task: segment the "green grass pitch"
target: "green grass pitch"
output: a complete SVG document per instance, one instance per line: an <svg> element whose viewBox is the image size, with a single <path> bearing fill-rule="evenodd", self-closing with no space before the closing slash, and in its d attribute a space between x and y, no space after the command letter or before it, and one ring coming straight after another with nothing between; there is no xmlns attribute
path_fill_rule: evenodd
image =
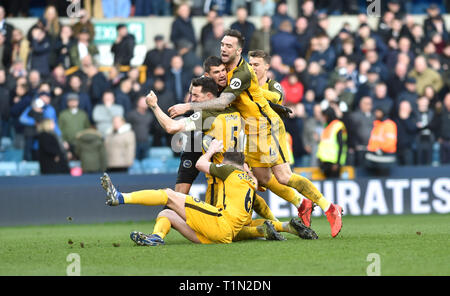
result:
<svg viewBox="0 0 450 296"><path fill-rule="evenodd" d="M0 228L0 275L66 275L67 257L70 253L77 253L80 257L81 275L192 275L213 276L228 275L235 276L258 275L355 275L364 276L368 267L373 261L366 258L372 253L379 254L381 275L450 275L450 215L409 215L397 216L343 217L343 229L337 238L331 238L328 223L324 217L314 218L312 226L319 235L319 240L311 241L302 240L290 234L285 235L288 240L280 242L258 240L240 242L227 245L196 245L189 242L173 229L168 235L165 246L153 247L137 247L129 238L129 233L134 230L151 232L155 221L145 222L112 223L88 225L71 224L51 226L5 227Z"/></svg>

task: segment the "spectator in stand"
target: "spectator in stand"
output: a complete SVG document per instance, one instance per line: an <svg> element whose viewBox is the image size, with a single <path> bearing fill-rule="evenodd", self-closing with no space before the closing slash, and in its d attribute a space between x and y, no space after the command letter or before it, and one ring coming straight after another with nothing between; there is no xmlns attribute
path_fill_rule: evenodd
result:
<svg viewBox="0 0 450 296"><path fill-rule="evenodd" d="M6 84L6 74L4 70L0 70L0 138L3 137L9 136L9 127L10 107L10 92Z"/></svg>
<svg viewBox="0 0 450 296"><path fill-rule="evenodd" d="M69 96L75 94L78 98L78 102L77 107L87 113L90 118L92 111L92 107L91 100L88 94L82 90L82 83L81 78L75 74L69 77L67 91L62 95L60 110L64 110L68 108L68 104Z"/></svg>
<svg viewBox="0 0 450 296"><path fill-rule="evenodd" d="M355 161L356 166L362 166L364 163L364 158L375 118L372 112L373 109L372 98L368 96L361 98L358 109L350 114L350 123L352 128L349 128L349 141L350 151L354 153Z"/></svg>
<svg viewBox="0 0 450 296"><path fill-rule="evenodd" d="M11 63L15 63L17 61L21 61L25 66L26 64L27 66L30 49L30 43L24 36L23 32L19 29L14 29L12 33L11 48ZM4 59L2 63L5 63Z"/></svg>
<svg viewBox="0 0 450 296"><path fill-rule="evenodd" d="M186 71L183 67L183 61L182 57L178 56L173 56L171 63L171 68L167 76L166 83L167 88L173 90L175 95L176 102L181 103L184 101L185 94L188 92L192 76L192 72Z"/></svg>
<svg viewBox="0 0 450 296"><path fill-rule="evenodd" d="M418 97L415 78L411 77L407 77L405 83L405 90L400 93L397 97L395 101L395 110L399 110L399 106L402 101L408 101L412 107L414 111L417 111L417 101Z"/></svg>
<svg viewBox="0 0 450 296"><path fill-rule="evenodd" d="M410 60L414 60L414 54L411 50L411 42L409 38L406 36L404 36L399 39L398 43L396 43L396 48L390 50L387 55L386 58L386 65L388 69L394 68L394 67L398 62L398 55L401 53L405 54L409 56Z"/></svg>
<svg viewBox="0 0 450 296"><path fill-rule="evenodd" d="M31 64L30 68L33 70L37 70L44 78L49 76L50 72L49 61L50 63L51 44L49 39L47 36L45 31L39 27L37 27L32 30L31 37L32 35L31 46L31 54L30 58L31 60Z"/></svg>
<svg viewBox="0 0 450 296"><path fill-rule="evenodd" d="M318 14L316 8L315 10L315 5L313 0L306 0L300 5L299 6L299 11L298 15L301 16L306 17L309 25L314 31L313 33L314 35L318 32L316 30L318 27Z"/></svg>
<svg viewBox="0 0 450 296"><path fill-rule="evenodd" d="M272 28L273 30L278 31L280 26L283 21L288 21L290 22L292 27L296 26L295 25L295 19L288 15L288 7L286 1L279 1L276 7L276 10L272 17Z"/></svg>
<svg viewBox="0 0 450 296"><path fill-rule="evenodd" d="M85 9L81 9L79 13L79 21L73 25L72 30L73 28L73 35L76 36L83 30L87 30L89 33L89 40L94 40L95 36L95 31L93 23L91 22L91 18L92 14L87 10Z"/></svg>
<svg viewBox="0 0 450 296"><path fill-rule="evenodd" d="M177 103L174 98L173 88L167 87L163 79L156 79L153 86L153 90L158 98L158 104L163 111L168 115L168 109ZM153 136L153 146L170 146L172 136L166 132L156 120L154 120L151 127L151 133Z"/></svg>
<svg viewBox="0 0 450 296"><path fill-rule="evenodd" d="M42 81L41 78L40 72L36 70L31 70L28 75L28 80L30 95L34 97L37 94Z"/></svg>
<svg viewBox="0 0 450 296"><path fill-rule="evenodd" d="M39 146L38 158L40 165L40 170L42 175L51 174L68 174L70 171L68 163L68 154L59 136L55 132L55 122L50 119L44 119L38 126L38 137L37 135Z"/></svg>
<svg viewBox="0 0 450 296"><path fill-rule="evenodd" d="M132 100L131 95L132 87L132 83L131 79L127 78L125 78L121 80L119 87L115 90L114 95L115 93L115 103L123 107L124 113L125 114L132 110Z"/></svg>
<svg viewBox="0 0 450 296"><path fill-rule="evenodd" d="M274 34L271 38L271 44L272 54L281 56L283 64L285 64L289 66L293 66L295 60L299 55L301 48L300 44L298 42L297 37L293 33L293 28L291 22L286 20L281 23L278 32Z"/></svg>
<svg viewBox="0 0 450 296"><path fill-rule="evenodd" d="M387 81L389 75L389 71L385 64L382 61L378 56L377 52L374 50L371 50L367 51L365 56L367 61L371 64L371 68L373 68L379 75L379 79L383 81Z"/></svg>
<svg viewBox="0 0 450 296"><path fill-rule="evenodd" d="M447 42L449 41L449 36L447 31L445 22L440 12L439 6L434 3L430 4L427 10L428 17L424 20L424 29L426 36L430 39L431 39L431 35L434 31L442 35L443 39Z"/></svg>
<svg viewBox="0 0 450 296"><path fill-rule="evenodd" d="M28 89L29 89L26 77L19 77L16 82L15 89L12 90L11 97L12 97L9 112L15 136L15 147L23 149L24 143L24 125L19 122L20 115L24 112L27 107L31 105L32 97L29 93Z"/></svg>
<svg viewBox="0 0 450 296"><path fill-rule="evenodd" d="M87 91L91 101L91 105L94 106L102 102L103 93L110 87L108 80L102 72L99 72L98 68L92 63L92 59L86 58L82 61L83 65L83 70L87 77L87 87L88 85Z"/></svg>
<svg viewBox="0 0 450 296"><path fill-rule="evenodd" d="M340 174L340 168L346 164L347 154L347 131L343 122L339 120L333 108L329 107L323 111L323 115L326 126L322 133L318 147L317 156L318 157L321 169L327 178L339 178Z"/></svg>
<svg viewBox="0 0 450 296"><path fill-rule="evenodd" d="M325 89L328 83L328 79L326 73L322 72L322 69L319 63L315 62L311 62L308 67L307 74L306 73L304 84L305 88L313 90L316 96L316 101L322 101Z"/></svg>
<svg viewBox="0 0 450 296"><path fill-rule="evenodd" d="M6 21L6 14L5 10L3 6L0 6L0 34L4 36L6 41L6 42L10 42L11 38L12 38L12 34L14 27Z"/></svg>
<svg viewBox="0 0 450 296"><path fill-rule="evenodd" d="M314 109L316 105L318 105L315 101L315 94L313 90L312 90L309 89L305 91L304 98L302 101L305 111L305 113L307 116L308 117L313 117L314 115Z"/></svg>
<svg viewBox="0 0 450 296"><path fill-rule="evenodd" d="M406 166L414 164L414 151L416 147L416 142L415 142L418 130L416 121L414 118L412 107L408 101L404 101L400 103L398 113L395 119L398 131L397 152L398 165L406 165Z"/></svg>
<svg viewBox="0 0 450 296"><path fill-rule="evenodd" d="M324 98L320 103L322 110L326 110L330 108L334 109L334 113L335 117L339 119L343 119L344 113L345 113L349 112L349 108L345 102L339 100L339 98L335 89L331 87L329 87L325 89L324 94Z"/></svg>
<svg viewBox="0 0 450 296"><path fill-rule="evenodd" d="M44 17L46 26L45 27L46 32L49 38L51 44L54 45L60 33L61 28L61 24L59 20L58 13L57 9L52 5L48 5L45 10L43 17Z"/></svg>
<svg viewBox="0 0 450 296"><path fill-rule="evenodd" d="M385 116L382 109L375 109L374 113L375 119L369 140L365 157L365 165L368 170L378 176L387 176L391 167L395 164L396 160L397 144L397 127L395 122Z"/></svg>
<svg viewBox="0 0 450 296"><path fill-rule="evenodd" d="M271 17L275 13L276 5L276 4L274 0L259 0L257 1L252 1L252 13L250 13L254 16L258 16L260 17L266 15Z"/></svg>
<svg viewBox="0 0 450 296"><path fill-rule="evenodd" d="M115 97L113 91L109 90L103 94L103 104L99 104L94 107L92 115L94 121L96 125L97 130L104 136L106 135L107 131L111 129L112 125L113 118L116 116L124 117L124 110L122 106L115 103Z"/></svg>
<svg viewBox="0 0 450 296"><path fill-rule="evenodd" d="M78 133L76 137L75 146L75 153L80 160L83 173L101 173L105 171L107 165L105 147L103 137L101 133L97 131L94 127L92 127Z"/></svg>
<svg viewBox="0 0 450 296"><path fill-rule="evenodd" d="M135 109L131 111L127 114L127 120L131 125L135 134L136 138L136 159L140 160L144 159L148 157L148 153L150 146L150 128L153 123L154 119L153 113L148 111L148 108L146 102L146 98L144 95L139 97Z"/></svg>
<svg viewBox="0 0 450 296"><path fill-rule="evenodd" d="M75 152L75 145L76 135L80 132L90 127L90 123L88 114L83 110L79 109L79 98L78 94L74 93L69 93L67 96L67 109L63 110L60 114L58 120L59 127L61 131L62 138L67 144L68 142L69 150L73 155Z"/></svg>
<svg viewBox="0 0 450 296"><path fill-rule="evenodd" d="M304 145L302 137L304 123L305 113L304 107L301 103L293 105L288 103L285 105L293 111L289 116L289 117L284 120L286 128L286 132L290 135L291 141L290 139L291 145L290 143L294 163L293 164L297 166L302 164L303 158L305 154Z"/></svg>
<svg viewBox="0 0 450 296"><path fill-rule="evenodd" d="M10 44L6 42L5 38L6 37L1 34L0 35L0 69L4 69L8 70L11 65L11 48Z"/></svg>
<svg viewBox="0 0 450 296"><path fill-rule="evenodd" d="M185 39L181 40L177 43L177 49L178 55L182 57L183 61L183 67L185 71L192 74L195 67L197 66L201 66L202 65L202 61L201 60L193 49L192 44L191 42ZM217 46L217 44L215 41L214 45ZM220 45L220 41L218 44ZM219 30L220 32L220 27Z"/></svg>
<svg viewBox="0 0 450 296"><path fill-rule="evenodd" d="M112 128L108 130L105 139L105 147L107 159L107 170L110 172L126 172L132 165L134 161L136 150L136 140L135 135L130 124L125 121L123 117L119 116L115 116L113 119Z"/></svg>
<svg viewBox="0 0 450 296"><path fill-rule="evenodd" d="M294 72L297 76L299 81L304 82L307 72L307 66L308 66L306 61L304 58L298 57L300 58L296 58L294 62L294 66L293 68Z"/></svg>
<svg viewBox="0 0 450 296"><path fill-rule="evenodd" d="M330 40L328 36L329 35L323 34L315 37L318 39L319 47L318 51L313 51L310 57L309 61L315 61L319 63L324 71L331 71L334 69L336 61L336 55L333 48L331 47L330 46Z"/></svg>
<svg viewBox="0 0 450 296"><path fill-rule="evenodd" d="M372 38L370 39L374 39L375 44L374 45L375 49L372 48L371 50L376 50L377 53L380 60L384 60L383 59L388 50L387 46L377 34L371 30L371 29L367 23L364 23L360 25L360 26L355 37L355 51L359 54L364 54L364 45L367 39Z"/></svg>
<svg viewBox="0 0 450 296"><path fill-rule="evenodd" d="M309 43L311 38L312 38L312 31L309 26L306 17L300 16L297 20L295 24L295 34L297 38L297 40L300 46L299 51L299 57L300 57L304 58L309 47Z"/></svg>
<svg viewBox="0 0 450 296"><path fill-rule="evenodd" d="M246 7L241 6L237 9L236 14L237 20L231 24L230 28L233 29L238 30L246 40L242 49L242 54L245 58L247 56L249 49L249 43L252 38L253 34L256 29L254 24L252 22L248 21L248 11Z"/></svg>
<svg viewBox="0 0 450 296"><path fill-rule="evenodd" d="M162 66L167 73L169 71L172 58L177 54L176 50L168 48L163 36L161 35L156 35L154 39L155 44L155 48L148 51L145 57L143 65L147 67L147 78L153 75L154 71L157 66Z"/></svg>
<svg viewBox="0 0 450 296"><path fill-rule="evenodd" d="M378 82L375 86L374 91L373 102L372 102L374 110L375 109L383 109L383 113L392 118L391 116L392 116L394 108L394 101L387 94L387 88L385 83L383 82Z"/></svg>
<svg viewBox="0 0 450 296"><path fill-rule="evenodd" d="M280 83L284 91L284 99L283 103L285 104L294 105L301 102L303 97L304 92L304 88L303 84L299 81L296 74L295 73L291 73L283 79Z"/></svg>
<svg viewBox="0 0 450 296"><path fill-rule="evenodd" d="M125 66L130 66L131 61L134 55L134 49L136 44L134 35L128 33L127 25L123 24L119 24L117 27L117 38L111 48L111 52L113 53L114 57L114 65Z"/></svg>
<svg viewBox="0 0 450 296"><path fill-rule="evenodd" d="M73 36L72 28L67 25L61 26L61 31L59 37L55 42L54 48L52 51L51 60L51 64L53 68L60 64L63 65L64 69L69 69L71 66L70 53L70 49L76 42Z"/></svg>
<svg viewBox="0 0 450 296"><path fill-rule="evenodd" d="M272 27L272 20L270 16L265 15L261 17L261 28L256 30L255 31L252 36L251 40L249 40L250 44L249 45L249 50L253 50L260 49L264 51L265 52L271 52L271 41L270 43L271 38L275 32L275 31Z"/></svg>
<svg viewBox="0 0 450 296"><path fill-rule="evenodd" d="M71 61L72 66L82 67L82 61L86 56L91 55L89 56L94 57L99 53L98 49L95 45L90 38L90 34L88 29L82 28L77 36L77 42L70 48L69 53Z"/></svg>
<svg viewBox="0 0 450 296"><path fill-rule="evenodd" d="M417 113L414 118L417 118L417 126L419 130L416 140L417 146L417 165L431 165L432 160L433 144L435 142L435 138L433 133L429 127L431 122L433 121L434 111L429 108L430 102L427 97L420 97L417 101L418 108L417 109Z"/></svg>
<svg viewBox="0 0 450 296"><path fill-rule="evenodd" d="M204 60L210 56L220 56L221 45L221 41L224 35L225 29L223 20L220 16L213 21L212 33L213 33L203 44L202 50L203 54L202 53L203 60Z"/></svg>
<svg viewBox="0 0 450 296"><path fill-rule="evenodd" d="M347 87L347 79L343 77L340 77L334 84L334 89L337 95L340 102L344 102L347 106L349 110L353 110L354 108L354 94L351 89Z"/></svg>
<svg viewBox="0 0 450 296"><path fill-rule="evenodd" d="M433 54L428 57L428 63L431 69L432 69L441 75L443 72L443 71L441 63L441 56L440 56L437 54Z"/></svg>
<svg viewBox="0 0 450 296"><path fill-rule="evenodd" d="M423 27L419 24L414 24L410 31L411 35L410 37L411 45L411 49L415 56L422 54L423 48L424 48L426 43L426 39L424 35Z"/></svg>
<svg viewBox="0 0 450 296"><path fill-rule="evenodd" d="M178 6L177 11L177 16L172 24L170 36L170 41L176 46L180 40L185 39L191 42L193 50L195 51L197 46L197 42L196 38L195 33L190 15L191 10L188 3L183 3Z"/></svg>
<svg viewBox="0 0 450 296"><path fill-rule="evenodd" d="M388 95L392 98L396 100L399 94L406 90L405 85L407 79L408 67L406 64L402 63L396 63L394 71L392 71L387 82Z"/></svg>
<svg viewBox="0 0 450 296"><path fill-rule="evenodd" d="M443 102L443 106L439 117L436 126L437 127L438 141L440 144L440 160L441 164L450 164L450 127L449 129L450 123L450 93L447 93L444 98Z"/></svg>
<svg viewBox="0 0 450 296"><path fill-rule="evenodd" d="M436 111L442 108L442 102L439 97L436 93L433 86L429 85L425 87L424 92L424 96L428 99L430 103L430 107Z"/></svg>
<svg viewBox="0 0 450 296"><path fill-rule="evenodd" d="M320 136L323 130L323 119L322 110L319 104L315 104L313 108L313 116L307 117L304 121L304 126L302 136L303 141L304 145L304 149L306 153L306 156L303 161L305 166L318 166L318 162L316 157L318 145L320 141Z"/></svg>
<svg viewBox="0 0 450 296"><path fill-rule="evenodd" d="M150 92L151 88L150 82L149 79L148 79L142 83L141 82L141 75L138 68L137 67L133 67L127 74L127 78L130 80L131 84L131 90L129 94L131 101L132 106L136 106L137 100L138 100L140 95L147 94Z"/></svg>
<svg viewBox="0 0 450 296"><path fill-rule="evenodd" d="M112 2L109 0L102 0L102 5L103 13L105 18L127 18L130 16L131 10L131 0L116 0Z"/></svg>
<svg viewBox="0 0 450 296"><path fill-rule="evenodd" d="M443 86L443 82L441 76L437 72L432 69L428 67L426 59L424 56L418 56L414 62L414 69L409 72L408 76L416 78L417 92L419 95L423 95L425 87L428 85L432 85L435 89L436 92L439 92Z"/></svg>
<svg viewBox="0 0 450 296"><path fill-rule="evenodd" d="M377 71L373 68L371 67L369 62L365 60L360 64L360 71L359 80L360 84L358 86L358 90L356 94L355 95L355 99L354 104L359 105L359 101L363 96L367 96L374 97L375 94L374 91L376 83L379 82L379 75ZM369 68L365 74L362 73L367 70L361 68L366 67L366 61Z"/></svg>
<svg viewBox="0 0 450 296"><path fill-rule="evenodd" d="M213 24L214 20L218 17L218 14L216 10L212 9L210 10L209 10L206 16L206 19L207 23L201 28L200 37L200 43L202 47L203 51L205 48L205 44L207 40L213 37Z"/></svg>

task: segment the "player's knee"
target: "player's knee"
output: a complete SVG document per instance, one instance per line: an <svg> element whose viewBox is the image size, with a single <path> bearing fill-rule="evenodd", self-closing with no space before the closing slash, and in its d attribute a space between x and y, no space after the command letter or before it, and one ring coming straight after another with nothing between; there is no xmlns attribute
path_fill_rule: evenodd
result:
<svg viewBox="0 0 450 296"><path fill-rule="evenodd" d="M157 217L157 218L164 217L168 218L170 221L171 216L175 213L173 210L169 209L165 209L160 212L159 213Z"/></svg>
<svg viewBox="0 0 450 296"><path fill-rule="evenodd" d="M292 173L290 170L280 170L282 171L278 171L275 173L274 174L277 180L280 184L287 185L291 177Z"/></svg>

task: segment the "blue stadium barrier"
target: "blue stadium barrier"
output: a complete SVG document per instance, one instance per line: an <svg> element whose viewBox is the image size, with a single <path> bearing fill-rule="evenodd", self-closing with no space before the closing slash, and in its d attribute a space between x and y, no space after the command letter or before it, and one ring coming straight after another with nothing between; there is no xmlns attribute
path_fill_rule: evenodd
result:
<svg viewBox="0 0 450 296"><path fill-rule="evenodd" d="M171 148L169 147L153 147L149 149L149 157L152 158L160 158L163 160L165 160L173 157L173 152Z"/></svg>
<svg viewBox="0 0 450 296"><path fill-rule="evenodd" d="M3 156L4 160L14 162L21 162L23 159L23 150L15 149L9 149L3 152Z"/></svg>
<svg viewBox="0 0 450 296"><path fill-rule="evenodd" d="M18 174L21 176L35 176L40 175L40 166L39 162L31 161L27 162L20 162L18 165Z"/></svg>
<svg viewBox="0 0 450 296"><path fill-rule="evenodd" d="M160 158L151 158L151 157L145 159L141 161L143 172L146 174L155 174L166 173L167 171L166 163Z"/></svg>
<svg viewBox="0 0 450 296"><path fill-rule="evenodd" d="M17 176L18 174L17 163L12 161L7 161L5 162L0 162L0 176Z"/></svg>
<svg viewBox="0 0 450 296"><path fill-rule="evenodd" d="M167 168L169 173L177 173L180 163L180 158L171 158L166 161Z"/></svg>
<svg viewBox="0 0 450 296"><path fill-rule="evenodd" d="M143 174L143 171L142 166L140 161L136 159L133 164L128 170L128 173L132 175L136 175Z"/></svg>

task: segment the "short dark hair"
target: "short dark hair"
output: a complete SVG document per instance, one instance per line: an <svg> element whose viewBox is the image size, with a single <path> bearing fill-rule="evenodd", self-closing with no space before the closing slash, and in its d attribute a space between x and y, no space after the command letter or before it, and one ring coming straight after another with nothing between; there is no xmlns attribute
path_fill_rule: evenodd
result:
<svg viewBox="0 0 450 296"><path fill-rule="evenodd" d="M224 36L229 36L234 37L238 39L238 45L242 48L244 46L245 42L245 38L241 33L240 31L233 29L229 29L225 31Z"/></svg>
<svg viewBox="0 0 450 296"><path fill-rule="evenodd" d="M262 58L265 62L266 64L270 64L271 60L271 56L269 54L262 50L256 49L258 50L250 51L249 53L249 57L258 58Z"/></svg>
<svg viewBox="0 0 450 296"><path fill-rule="evenodd" d="M231 162L238 165L244 165L245 160L245 156L244 153L235 151L225 151L227 152L223 153L224 160Z"/></svg>
<svg viewBox="0 0 450 296"><path fill-rule="evenodd" d="M211 92L216 98L218 95L218 88L215 82L212 78L202 76L204 77L194 78L192 81L192 86L195 87L201 86L202 87L202 91L201 92L205 94L209 92Z"/></svg>
<svg viewBox="0 0 450 296"><path fill-rule="evenodd" d="M217 67L223 64L222 60L218 57L214 56L209 56L204 62L203 67L205 72L208 73L211 71L211 67Z"/></svg>

